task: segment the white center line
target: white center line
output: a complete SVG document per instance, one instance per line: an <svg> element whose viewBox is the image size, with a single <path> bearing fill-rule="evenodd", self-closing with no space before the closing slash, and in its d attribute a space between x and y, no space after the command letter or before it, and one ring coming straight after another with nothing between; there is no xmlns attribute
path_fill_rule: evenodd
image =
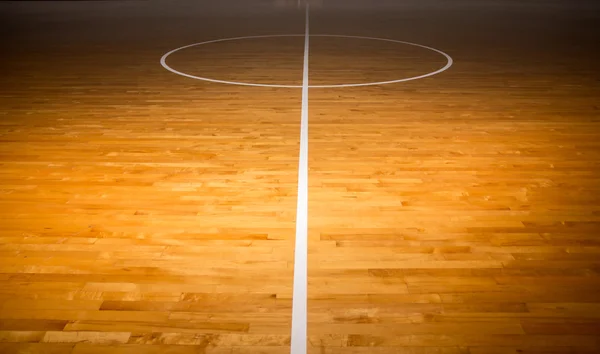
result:
<svg viewBox="0 0 600 354"><path fill-rule="evenodd" d="M298 175L298 189L294 268L293 291L292 317L291 340L291 354L306 354L307 350L307 259L308 207L308 108L309 74L309 5L306 3L306 16L303 78L300 141L300 149Z"/></svg>

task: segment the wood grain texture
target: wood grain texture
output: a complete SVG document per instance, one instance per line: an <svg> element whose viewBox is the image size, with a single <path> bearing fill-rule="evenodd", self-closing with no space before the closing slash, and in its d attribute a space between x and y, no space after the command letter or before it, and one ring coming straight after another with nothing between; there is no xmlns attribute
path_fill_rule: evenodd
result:
<svg viewBox="0 0 600 354"><path fill-rule="evenodd" d="M163 53L186 44L238 36L303 33L304 17L294 4L286 7L229 0L210 5L202 2L86 2L2 3L3 25L15 35L1 39L7 54L1 57L3 79L0 94L0 353L94 354L99 353L289 353L301 90L226 86L187 79L165 71L158 62ZM452 55L456 64L442 75L398 85L310 90L309 145L309 353L512 354L596 353L600 351L600 198L600 147L597 31L592 30L600 10L587 3L546 2L436 1L368 4L364 1L324 1L311 15L311 32L398 39L435 47ZM312 37L311 42L311 85L325 85L396 79L430 71L443 64L443 57L399 44L344 38ZM218 44L176 53L170 62L179 69L218 79L290 84L301 83L303 38L269 38Z"/></svg>
<svg viewBox="0 0 600 354"><path fill-rule="evenodd" d="M488 17L482 8L437 7L409 8L403 14L345 13L328 22L324 13L313 29L327 33L337 28L349 33L357 28L349 24L364 18L370 35L390 38L405 35L412 41L443 49L457 61L450 71L433 78L392 86L312 92L310 208L312 249L309 255L309 333L314 353L591 353L600 349L600 278L598 274L598 199L600 146L598 142L597 71L590 68L588 61L599 53L586 51L583 43L593 35L586 33L576 45L567 38L584 31L580 27L560 27L579 15L545 8L505 7L486 3L497 18ZM405 57L400 54L400 66L380 64L371 76L397 78ZM343 69L329 68L328 83L348 78ZM313 66L322 67L332 59L330 53L321 57L313 51ZM548 15L561 20L550 26ZM368 58L372 51L354 58ZM553 37L552 45L544 38Z"/></svg>

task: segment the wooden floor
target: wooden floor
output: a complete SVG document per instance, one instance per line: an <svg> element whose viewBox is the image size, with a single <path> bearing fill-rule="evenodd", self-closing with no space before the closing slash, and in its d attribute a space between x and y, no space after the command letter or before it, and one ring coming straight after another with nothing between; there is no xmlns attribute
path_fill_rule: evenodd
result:
<svg viewBox="0 0 600 354"><path fill-rule="evenodd" d="M294 7L271 6L265 1L154 1L46 2L0 2L2 40L0 106L0 353L90 354L289 353L301 98L300 89L246 87L209 83L174 75L160 66L161 55L180 46L219 38L304 32L304 12ZM600 30L600 8L589 1L437 0L382 2L327 0L311 12L311 33L391 38L431 46L450 54L456 63L450 70L431 78L385 86L309 90L309 155L308 354L485 354L600 353ZM287 85L302 84L303 37L278 37L212 44L178 52L168 60L179 70L216 79ZM312 37L310 59L310 84L326 85L397 79L434 70L445 64L441 56L399 44L348 38Z"/></svg>

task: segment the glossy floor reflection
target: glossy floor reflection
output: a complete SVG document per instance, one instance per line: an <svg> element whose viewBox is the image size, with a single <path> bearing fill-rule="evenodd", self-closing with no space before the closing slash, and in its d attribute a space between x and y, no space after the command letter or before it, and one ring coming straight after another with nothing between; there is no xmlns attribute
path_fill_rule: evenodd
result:
<svg viewBox="0 0 600 354"><path fill-rule="evenodd" d="M304 13L297 1L158 1L0 2L2 37L0 109L0 353L289 353L301 98L301 89L224 85L178 76L162 68L158 60L172 48L228 37L304 34ZM310 33L395 39L432 47L451 55L455 64L447 71L425 79L383 86L310 89L309 158L308 353L514 354L519 353L598 353L600 324L600 170L598 49L600 8L592 1L457 0L453 1L323 1L311 4ZM443 57L419 48L369 40L312 36L310 60L311 86L388 80L435 70L445 63ZM169 59L173 66L190 73L225 80L297 85L302 83L303 37L271 37L255 40L216 43L183 51Z"/></svg>

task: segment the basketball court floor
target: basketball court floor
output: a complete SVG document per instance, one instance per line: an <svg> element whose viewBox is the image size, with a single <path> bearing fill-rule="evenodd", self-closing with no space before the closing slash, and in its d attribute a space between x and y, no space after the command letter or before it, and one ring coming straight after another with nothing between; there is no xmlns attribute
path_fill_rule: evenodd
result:
<svg viewBox="0 0 600 354"><path fill-rule="evenodd" d="M0 353L321 354L551 354L600 352L600 6L593 1L527 0L323 0L310 3L266 0L174 1L0 1L1 32L0 139Z"/></svg>

